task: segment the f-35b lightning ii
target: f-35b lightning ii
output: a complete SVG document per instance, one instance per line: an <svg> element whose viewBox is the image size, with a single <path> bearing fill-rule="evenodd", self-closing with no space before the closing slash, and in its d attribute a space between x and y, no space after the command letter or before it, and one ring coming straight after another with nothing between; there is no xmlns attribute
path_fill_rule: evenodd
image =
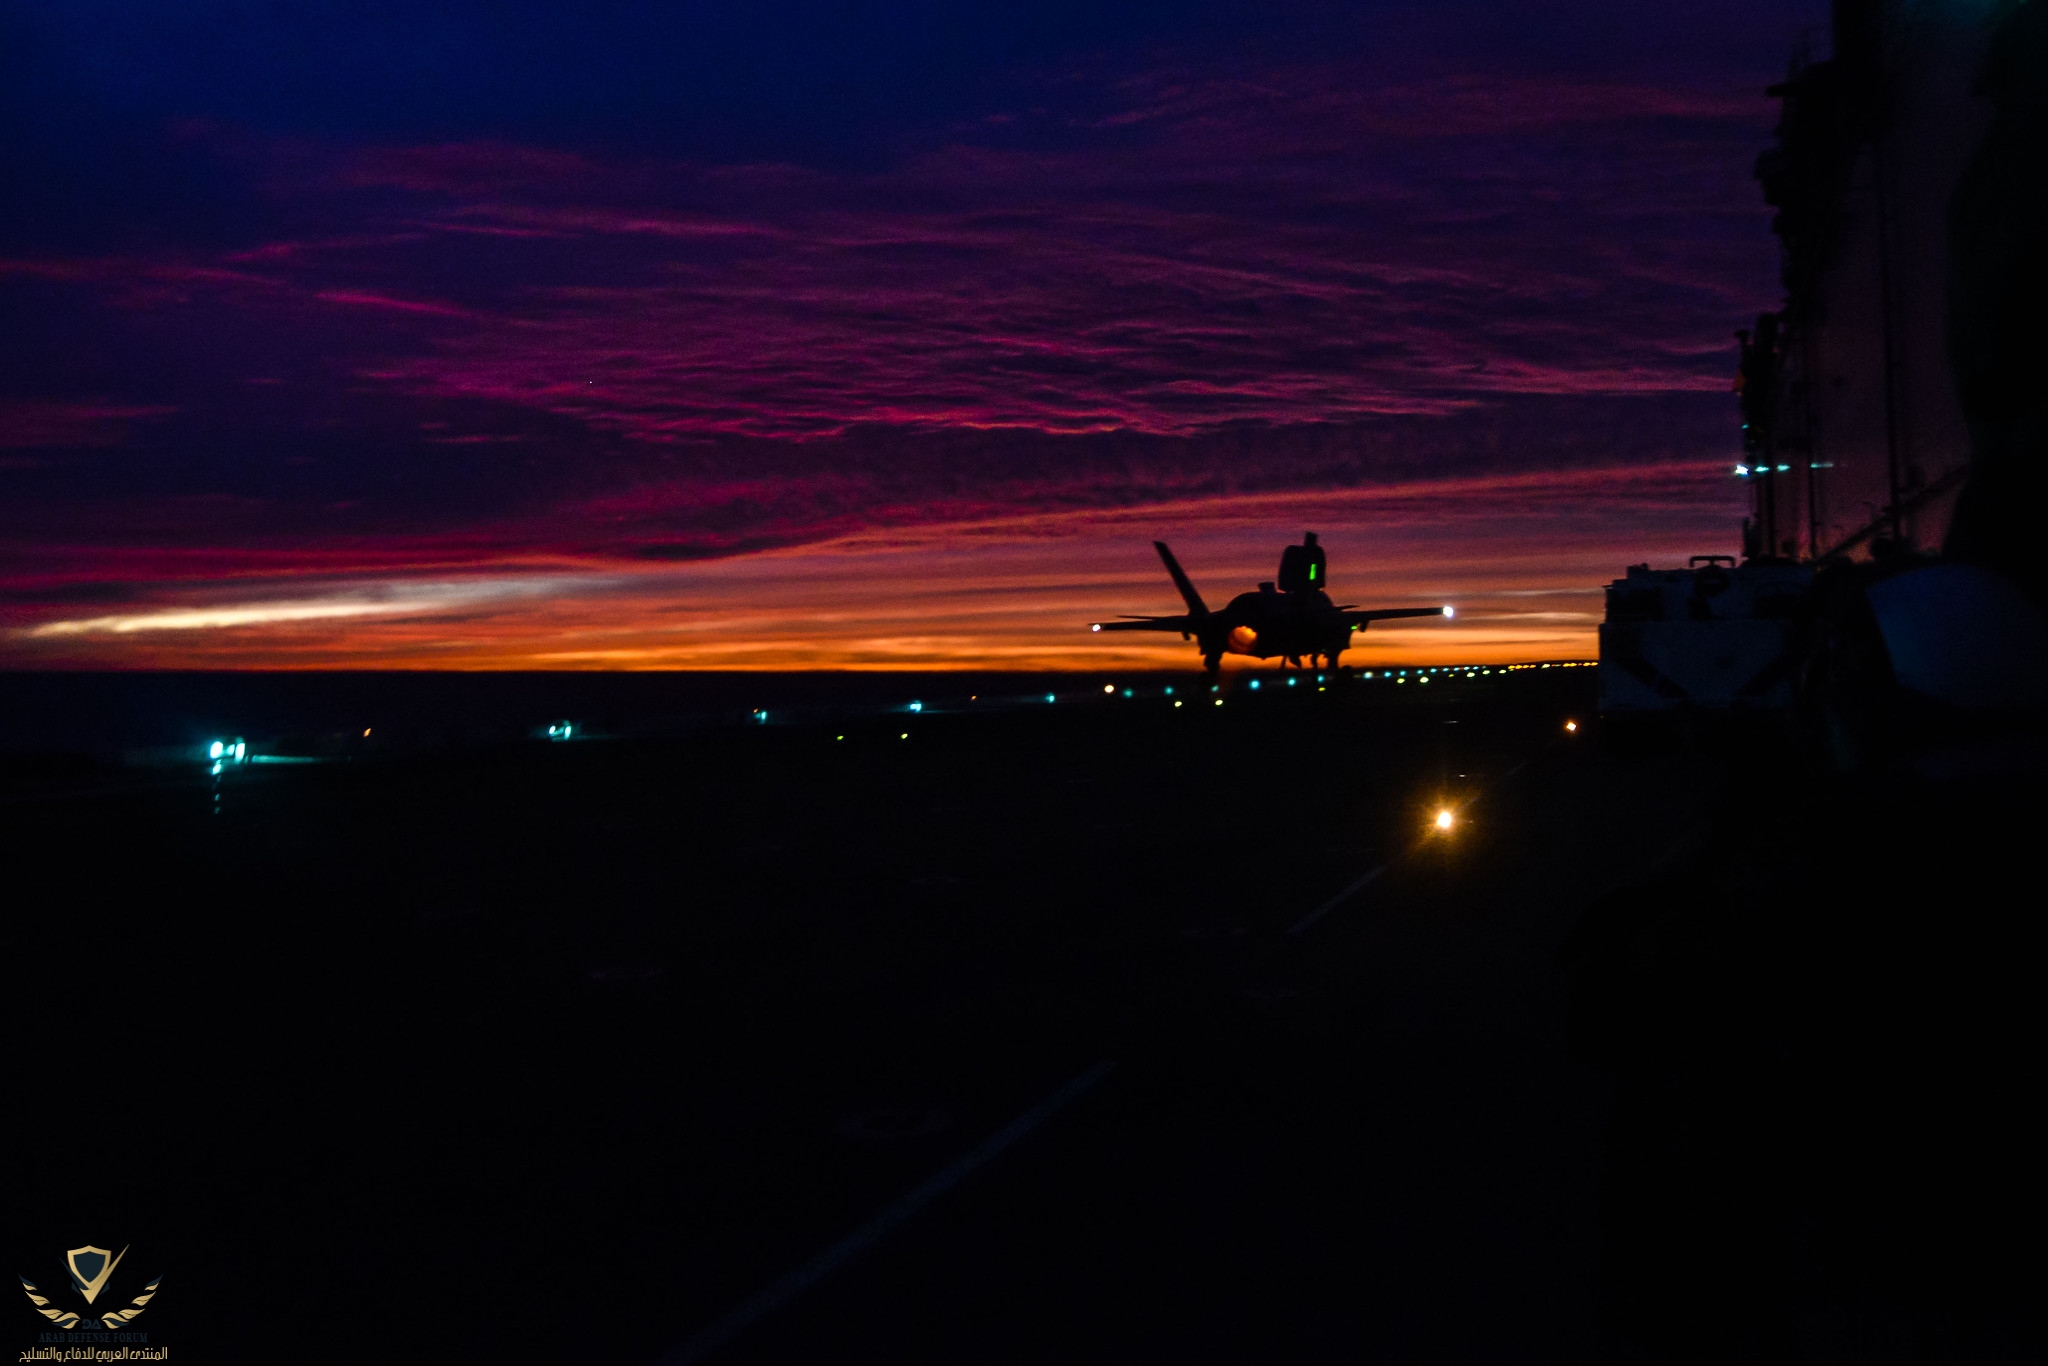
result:
<svg viewBox="0 0 2048 1366"><path fill-rule="evenodd" d="M1379 620L1455 615L1452 606L1362 610L1354 605L1335 605L1327 593L1327 561L1315 533L1308 532L1303 544L1286 546L1276 582L1261 582L1257 591L1240 594L1220 611L1211 612L1164 541L1152 542L1189 610L1178 616L1132 616L1091 625L1091 631L1176 631L1198 643L1207 671L1216 672L1225 653L1262 659L1281 658L1283 667L1302 667L1305 659L1317 667L1334 666L1354 633Z"/></svg>

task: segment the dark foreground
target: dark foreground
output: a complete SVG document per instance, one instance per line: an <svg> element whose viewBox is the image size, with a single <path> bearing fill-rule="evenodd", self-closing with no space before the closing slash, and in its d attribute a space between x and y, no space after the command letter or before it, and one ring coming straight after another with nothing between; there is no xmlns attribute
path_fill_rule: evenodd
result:
<svg viewBox="0 0 2048 1366"><path fill-rule="evenodd" d="M1993 1172L2011 1174L2031 1077L2007 1076L1987 1114L1982 1071L2020 1056L1980 1040L1959 1080L1948 1026L1872 1047L1872 1028L2024 980L2007 922L1980 916L1971 953L1940 932L1901 955L1899 910L1933 883L1893 880L1884 917L1807 915L1830 896L1805 853L1756 868L1741 806L1721 752L1610 761L1561 725L1589 708L1590 670L1404 694L1299 696L1172 708L1162 698L1025 712L706 730L680 739L508 747L231 774L215 816L207 782L16 782L0 833L11 888L5 993L20 1101L6 1223L11 1269L62 1286L64 1248L133 1245L109 1299L161 1272L162 1293L133 1326L182 1361L824 1362L1900 1359L1835 1352L1845 1332L1894 1342L1967 1330L2026 1351L2028 1292L2014 1285L1914 1299L1832 1241L1861 1229L1983 1242L1998 1221L1907 1198L1950 1153L1925 1120L1931 1077ZM1889 976L1933 946L1947 975L1901 1016ZM2031 1005L2005 996L1986 1027L2029 1029ZM1448 838L1423 833L1442 796L1460 811ZM25 1349L44 1326L25 1302L9 1321ZM1998 1218L2032 1209L2008 1180ZM1857 1203L1867 1179L1898 1219ZM1908 1150L1861 1141L1878 1122Z"/></svg>

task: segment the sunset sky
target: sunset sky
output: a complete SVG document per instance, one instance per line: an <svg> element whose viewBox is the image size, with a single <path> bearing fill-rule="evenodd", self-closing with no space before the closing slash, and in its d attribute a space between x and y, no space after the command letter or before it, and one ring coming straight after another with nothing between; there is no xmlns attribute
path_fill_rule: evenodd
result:
<svg viewBox="0 0 2048 1366"><path fill-rule="evenodd" d="M1456 602L1458 619L1370 632L1346 662L1555 658L1591 654L1599 585L1631 562L1734 549L1741 512L1731 331L1777 301L1775 241L1749 171L1776 113L1765 96L1818 3L1040 4L179 4L83 0L0 18L0 667L1087 668L1196 662L1177 637L1090 637L1090 619L1178 607L1148 541L1169 539L1212 602L1273 575L1282 543L1321 532L1339 600L1373 606Z"/></svg>

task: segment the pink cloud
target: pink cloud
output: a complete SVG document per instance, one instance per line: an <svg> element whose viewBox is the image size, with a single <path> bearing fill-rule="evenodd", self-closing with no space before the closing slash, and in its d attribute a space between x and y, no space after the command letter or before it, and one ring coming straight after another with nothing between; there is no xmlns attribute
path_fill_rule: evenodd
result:
<svg viewBox="0 0 2048 1366"><path fill-rule="evenodd" d="M442 304L396 298L391 296L351 290L323 290L313 296L321 301L348 306L374 308L406 313L455 318L469 318L473 316L466 310Z"/></svg>
<svg viewBox="0 0 2048 1366"><path fill-rule="evenodd" d="M168 417L178 410L173 406L0 399L0 448L75 447L106 447L120 444L132 423Z"/></svg>
<svg viewBox="0 0 2048 1366"><path fill-rule="evenodd" d="M1742 162L1721 140L1650 130L1654 118L1761 136L1763 105L1748 93L1469 79L1376 88L1299 70L1259 83L1131 82L1148 104L1144 145L1029 154L960 142L884 176L834 177L787 168L631 170L624 179L728 206L686 211L573 202L593 173L586 163L516 162L522 174L558 173L541 202L461 198L456 188L500 174L508 149L430 149L451 202L424 222L556 234L569 257L623 238L665 239L675 246L630 285L574 284L524 290L508 316L369 373L411 391L535 405L651 442L718 433L805 440L864 423L1188 435L1247 420L1280 425L1409 413L1452 413L1489 394L1627 394L1714 390L1723 384L1726 321L1764 300L1770 249ZM1420 145L1444 161L1435 177L1398 176L1380 163ZM1670 193L1614 195L1611 180L1654 174ZM1567 129L1562 147L1530 147L1529 134Z"/></svg>

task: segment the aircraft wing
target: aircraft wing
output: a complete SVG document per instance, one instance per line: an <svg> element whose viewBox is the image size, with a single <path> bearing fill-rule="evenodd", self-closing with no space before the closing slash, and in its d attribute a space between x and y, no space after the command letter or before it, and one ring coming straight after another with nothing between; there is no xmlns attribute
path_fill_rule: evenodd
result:
<svg viewBox="0 0 2048 1366"><path fill-rule="evenodd" d="M1347 624L1363 627L1374 621L1438 616L1449 617L1455 614L1450 607L1417 607L1413 608L1383 609L1344 612L1343 616Z"/></svg>
<svg viewBox="0 0 2048 1366"><path fill-rule="evenodd" d="M1195 630L1194 620L1190 615L1167 617L1138 617L1115 621L1091 624L1091 630L1096 632L1119 631L1171 631L1186 634Z"/></svg>

